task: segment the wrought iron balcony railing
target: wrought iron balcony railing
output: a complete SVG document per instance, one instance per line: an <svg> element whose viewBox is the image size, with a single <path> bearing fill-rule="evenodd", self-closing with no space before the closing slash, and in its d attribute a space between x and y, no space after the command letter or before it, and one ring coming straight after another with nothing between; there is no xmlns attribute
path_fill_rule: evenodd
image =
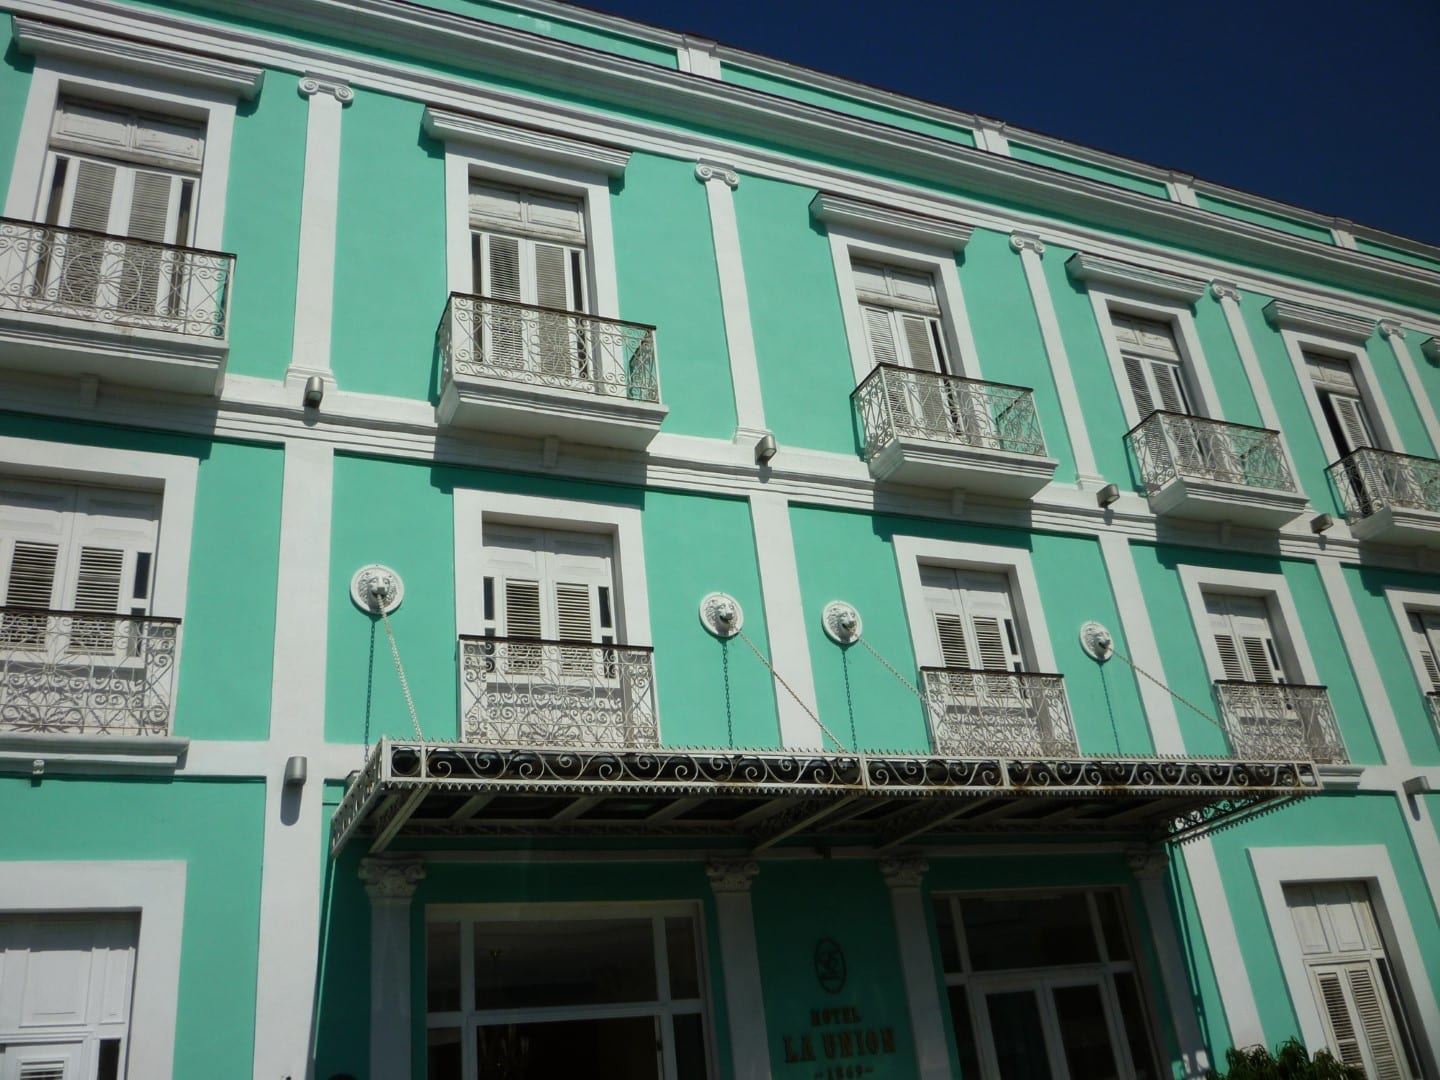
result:
<svg viewBox="0 0 1440 1080"><path fill-rule="evenodd" d="M1234 751L1238 757L1272 761L1278 756L1307 759L1320 763L1347 763L1348 756L1340 736L1327 688L1319 686L1222 680L1215 683L1222 717Z"/></svg>
<svg viewBox="0 0 1440 1080"><path fill-rule="evenodd" d="M963 757L1006 756L1077 757L1078 747L1061 675L926 667L921 670L935 749L938 753Z"/></svg>
<svg viewBox="0 0 1440 1080"><path fill-rule="evenodd" d="M1177 478L1217 481L1275 491L1296 492L1296 485L1276 431L1166 411L1153 411L1126 435L1126 439L1139 464L1142 481L1148 495L1153 495Z"/></svg>
<svg viewBox="0 0 1440 1080"><path fill-rule="evenodd" d="M852 393L863 427L867 461L898 437L912 437L992 450L1043 457L1046 451L1030 389L883 364L877 366Z"/></svg>
<svg viewBox="0 0 1440 1080"><path fill-rule="evenodd" d="M1433 691L1426 694L1426 701L1428 713L1433 727L1437 736L1440 736L1440 691Z"/></svg>
<svg viewBox="0 0 1440 1080"><path fill-rule="evenodd" d="M1440 513L1440 461L1369 448L1360 448L1328 467L1327 471L1340 496L1348 523L1354 523L1387 508Z"/></svg>
<svg viewBox="0 0 1440 1080"><path fill-rule="evenodd" d="M179 620L144 616L112 615L8 607L0 608L0 732L99 735L167 735L170 731Z"/></svg>
<svg viewBox="0 0 1440 1080"><path fill-rule="evenodd" d="M0 217L0 310L34 313L212 339L225 339L227 332L228 305L235 264L235 255Z"/></svg>
<svg viewBox="0 0 1440 1080"><path fill-rule="evenodd" d="M485 377L606 397L658 403L659 391L653 327L585 314L452 292L437 334L447 381L456 376Z"/></svg>
<svg viewBox="0 0 1440 1080"><path fill-rule="evenodd" d="M462 738L468 742L507 747L605 748L651 748L659 745L654 683L653 649L647 647L511 638L461 636Z"/></svg>

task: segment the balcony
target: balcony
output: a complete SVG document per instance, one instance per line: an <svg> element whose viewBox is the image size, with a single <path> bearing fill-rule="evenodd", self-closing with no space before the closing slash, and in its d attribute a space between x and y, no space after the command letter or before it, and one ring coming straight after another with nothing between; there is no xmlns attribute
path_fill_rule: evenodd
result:
<svg viewBox="0 0 1440 1080"><path fill-rule="evenodd" d="M659 745L652 648L636 646L549 641L534 639L462 636L460 640L462 733L464 742L494 747L595 749L600 748L650 749Z"/></svg>
<svg viewBox="0 0 1440 1080"><path fill-rule="evenodd" d="M957 757L1078 757L1078 747L1061 675L923 667L921 673L936 753Z"/></svg>
<svg viewBox="0 0 1440 1080"><path fill-rule="evenodd" d="M166 736L170 733L179 619L95 614L9 607L0 609L0 733L24 735L118 736Z"/></svg>
<svg viewBox="0 0 1440 1080"><path fill-rule="evenodd" d="M96 377L105 381L182 393L215 394L219 391L228 350L228 308L235 264L234 255L0 217L0 366L51 375Z"/></svg>
<svg viewBox="0 0 1440 1080"><path fill-rule="evenodd" d="M1298 491L1276 431L1166 411L1154 411L1126 435L1126 441L1135 456L1151 510L1157 515L1205 521L1223 521L1261 529L1278 529L1305 512L1306 497Z"/></svg>
<svg viewBox="0 0 1440 1080"><path fill-rule="evenodd" d="M1414 545L1440 543L1440 461L1363 447L1328 467L1327 471L1339 495L1351 533L1359 540Z"/></svg>
<svg viewBox="0 0 1440 1080"><path fill-rule="evenodd" d="M1426 696L1427 711L1433 728L1437 736L1440 737L1440 691L1430 691Z"/></svg>
<svg viewBox="0 0 1440 1080"><path fill-rule="evenodd" d="M456 293L450 296L437 333L443 371L438 417L443 425L642 451L653 439L668 410L660 402L653 326Z"/></svg>
<svg viewBox="0 0 1440 1080"><path fill-rule="evenodd" d="M879 364L851 394L863 429L864 456L874 480L961 490L1028 500L1050 481L1058 462L1046 456L1031 389Z"/></svg>
<svg viewBox="0 0 1440 1080"><path fill-rule="evenodd" d="M1222 717L1234 752L1239 757L1258 760L1305 759L1322 764L1344 764L1349 760L1340 736L1326 686L1262 683L1222 680L1215 683Z"/></svg>

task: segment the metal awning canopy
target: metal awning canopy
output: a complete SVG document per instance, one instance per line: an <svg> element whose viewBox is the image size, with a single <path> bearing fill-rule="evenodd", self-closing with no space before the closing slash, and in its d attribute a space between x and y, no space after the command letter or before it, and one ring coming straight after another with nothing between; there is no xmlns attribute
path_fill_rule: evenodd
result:
<svg viewBox="0 0 1440 1080"><path fill-rule="evenodd" d="M1062 759L952 758L934 755L669 749L515 748L386 740L375 747L362 770L353 776L330 827L332 856L363 836L376 853L398 838L531 837L677 837L737 839L757 851L792 838L848 837L892 849L932 833L1097 833L1154 841L1185 841L1323 790L1315 764L1305 761L1108 757Z"/></svg>

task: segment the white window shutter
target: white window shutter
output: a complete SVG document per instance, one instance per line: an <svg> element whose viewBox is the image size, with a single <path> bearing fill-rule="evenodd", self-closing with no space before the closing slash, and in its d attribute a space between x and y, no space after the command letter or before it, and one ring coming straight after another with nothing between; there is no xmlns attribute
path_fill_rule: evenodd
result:
<svg viewBox="0 0 1440 1080"><path fill-rule="evenodd" d="M1362 400L1357 396L1335 393L1327 393L1328 399L1335 414L1344 437L1343 445L1339 448L1344 455L1365 447L1372 447L1375 443Z"/></svg>
<svg viewBox="0 0 1440 1080"><path fill-rule="evenodd" d="M1288 682L1270 621L1267 603L1260 597L1206 593L1205 603L1225 679L1261 683Z"/></svg>
<svg viewBox="0 0 1440 1080"><path fill-rule="evenodd" d="M1147 377L1147 364L1142 358L1131 355L1124 355L1123 361L1131 393L1134 400L1139 418L1142 420L1155 410L1154 400Z"/></svg>
<svg viewBox="0 0 1440 1080"><path fill-rule="evenodd" d="M1409 643L1426 675L1426 692L1440 692L1440 613L1411 611L1409 615Z"/></svg>
<svg viewBox="0 0 1440 1080"><path fill-rule="evenodd" d="M540 586L538 581L507 578L503 583L504 607L503 633L505 637L543 638Z"/></svg>
<svg viewBox="0 0 1440 1080"><path fill-rule="evenodd" d="M908 366L917 370L929 372L940 372L943 368L943 354L940 349L939 324L934 318L910 313L900 313L900 319L907 356Z"/></svg>
<svg viewBox="0 0 1440 1080"><path fill-rule="evenodd" d="M486 255L485 262L485 277L480 290L484 295L498 300L518 302L522 300L520 254L520 243L518 238L489 234L484 237Z"/></svg>
<svg viewBox="0 0 1440 1080"><path fill-rule="evenodd" d="M1149 363L1150 374L1155 385L1157 397L1163 410L1188 415L1190 410L1179 364L1155 359L1151 359Z"/></svg>
<svg viewBox="0 0 1440 1080"><path fill-rule="evenodd" d="M1024 670L1025 666L1011 604L1009 582L1003 575L933 566L921 566L922 593L935 625L941 661L947 667L1007 672Z"/></svg>
<svg viewBox="0 0 1440 1080"><path fill-rule="evenodd" d="M866 330L873 362L877 365L884 364L897 365L900 361L890 312L884 308L865 306L862 310L865 318Z"/></svg>
<svg viewBox="0 0 1440 1080"><path fill-rule="evenodd" d="M177 243L172 231L172 203L179 187L179 177L148 171L137 171L134 175L126 236L163 243Z"/></svg>
<svg viewBox="0 0 1440 1080"><path fill-rule="evenodd" d="M15 541L13 547L3 601L5 607L53 608L59 550L58 544L27 541Z"/></svg>
<svg viewBox="0 0 1440 1080"><path fill-rule="evenodd" d="M70 227L105 233L111 231L111 207L115 192L118 170L116 166L75 158L70 171L74 178L66 222Z"/></svg>
<svg viewBox="0 0 1440 1080"><path fill-rule="evenodd" d="M933 615L943 666L949 668L968 669L972 667L966 642L963 617L960 613L936 612Z"/></svg>

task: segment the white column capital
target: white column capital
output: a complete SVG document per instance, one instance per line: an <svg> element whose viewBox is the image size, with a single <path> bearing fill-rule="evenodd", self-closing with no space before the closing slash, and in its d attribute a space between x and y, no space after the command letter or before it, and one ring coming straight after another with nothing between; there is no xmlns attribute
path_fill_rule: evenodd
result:
<svg viewBox="0 0 1440 1080"><path fill-rule="evenodd" d="M711 859L705 863L705 872L715 893L749 893L754 878L758 875L759 867L757 861L745 859Z"/></svg>
<svg viewBox="0 0 1440 1080"><path fill-rule="evenodd" d="M740 179L738 171L731 166L716 162L701 160L695 165L695 178L704 185L712 181L720 181L733 190L739 187Z"/></svg>
<svg viewBox="0 0 1440 1080"><path fill-rule="evenodd" d="M1038 235L1029 232L1017 231L1010 235L1010 246L1018 253L1030 252L1038 256L1043 256L1045 249L1045 245Z"/></svg>
<svg viewBox="0 0 1440 1080"><path fill-rule="evenodd" d="M1169 864L1169 854L1162 844L1137 844L1126 848L1125 855L1127 864L1133 876L1138 880L1157 880L1163 877Z"/></svg>
<svg viewBox="0 0 1440 1080"><path fill-rule="evenodd" d="M918 889L928 868L928 861L922 857L884 857L879 860L879 869L888 887L892 889Z"/></svg>
<svg viewBox="0 0 1440 1080"><path fill-rule="evenodd" d="M1403 341L1405 333L1405 326L1397 320L1381 319L1377 322L1377 328L1380 334L1385 337L1397 338Z"/></svg>
<svg viewBox="0 0 1440 1080"><path fill-rule="evenodd" d="M371 900L409 900L413 895L419 882L427 875L424 860L370 857L361 860L359 875Z"/></svg>
<svg viewBox="0 0 1440 1080"><path fill-rule="evenodd" d="M1217 279L1211 282L1210 287L1213 296L1218 300L1230 300L1238 303L1241 298L1239 286L1232 282Z"/></svg>
<svg viewBox="0 0 1440 1080"><path fill-rule="evenodd" d="M329 76L307 73L299 81L298 90L302 97L313 99L317 94L331 97L343 106L351 103L354 99L354 92L345 80Z"/></svg>

